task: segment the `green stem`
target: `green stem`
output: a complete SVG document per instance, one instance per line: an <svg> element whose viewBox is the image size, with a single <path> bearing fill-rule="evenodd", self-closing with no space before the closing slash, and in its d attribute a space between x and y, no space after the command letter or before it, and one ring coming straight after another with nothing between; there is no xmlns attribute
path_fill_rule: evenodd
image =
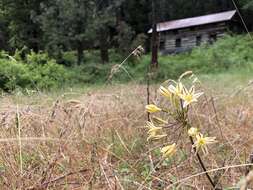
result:
<svg viewBox="0 0 253 190"><path fill-rule="evenodd" d="M221 190L215 186L217 186L217 183L214 182L211 177L208 173L206 168L204 162L203 162L201 157L197 151L197 150L194 146L194 152L195 152L197 157L200 164L200 165L205 173L206 176L213 188L213 189L217 190ZM188 129L192 128L191 127L191 126L187 121L188 109L188 107L186 112L184 112L183 103L181 99L180 101L182 116L182 117L184 120L182 123L182 125ZM189 136L192 146L194 145L193 137Z"/></svg>
<svg viewBox="0 0 253 190"><path fill-rule="evenodd" d="M208 173L206 168L201 158L201 157L197 151L195 147L194 148L194 152L195 152L199 162L203 170L204 171L207 178L215 190L219 190L220 189L216 187L217 185L212 179ZM189 137L192 145L194 145L194 142L192 137L190 135Z"/></svg>

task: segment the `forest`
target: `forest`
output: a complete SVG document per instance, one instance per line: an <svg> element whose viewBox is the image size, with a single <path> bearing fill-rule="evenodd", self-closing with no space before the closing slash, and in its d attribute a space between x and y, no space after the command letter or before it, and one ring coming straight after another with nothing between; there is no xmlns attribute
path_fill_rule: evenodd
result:
<svg viewBox="0 0 253 190"><path fill-rule="evenodd" d="M65 64L63 57L63 52L70 51L75 51L77 56L76 61L78 65L85 63L86 59L84 50L98 49L100 51L101 63L105 63L109 62L109 49L115 49L119 54L124 55L128 54L139 45L143 45L147 51L150 49L150 36L147 35L147 31L152 27L152 2L157 11L156 18L156 22L166 21L176 19L204 15L234 9L237 5L249 29L253 27L252 14L253 1L249 0L234 0L209 0L205 1L199 0L185 0L171 1L162 0L158 1L144 0L51 0L1 0L0 25L0 49L13 53L16 49L20 49L24 48L24 53L31 50L35 52L43 51L49 54L49 56L56 59L58 63Z"/></svg>
<svg viewBox="0 0 253 190"><path fill-rule="evenodd" d="M242 26L242 31L251 31L253 26L252 17L253 2L249 0L238 1L224 0L209 0L204 2L200 0L181 0L170 2L163 0L158 1L146 0L58 0L1 0L0 25L0 75L0 89L11 92L16 89L25 89L48 90L58 88L62 88L74 85L93 84L100 84L107 80L115 69L127 56L131 55L124 65L125 71L115 72L113 80L117 82L127 82L133 78L138 81L145 81L146 71L151 61L151 35L146 32L156 23L171 20L197 16L237 9L240 14L239 20ZM234 38L228 36L214 46L196 49L189 53L175 56L158 56L160 68L154 78L155 81L162 81L169 77L175 77L185 70L194 67L195 71L201 73L209 73L237 67L244 64L247 68L249 60L247 56L251 57L251 50L243 33L239 36ZM137 47L144 47L144 55L140 60L131 54ZM249 50L243 54L236 54L230 51L225 53L226 49L237 48L235 52L240 51L242 46ZM238 63L232 60L231 56L242 60ZM209 61L202 61L205 56L210 57ZM178 60L184 64L175 64ZM239 45L234 47L235 43Z"/></svg>
<svg viewBox="0 0 253 190"><path fill-rule="evenodd" d="M150 190L253 190L253 69L253 0L71 0L0 0L0 190L9 190ZM209 15L196 19L201 20L202 24L164 33L166 44L158 30L159 22L192 17L202 15ZM182 45L195 44L187 51L162 53L161 41L165 47L182 48ZM234 18L239 22L240 30L233 31L227 26ZM219 20L211 13L220 13L230 15L228 19ZM215 22L207 21L209 17L217 19ZM185 36L188 31L192 36ZM152 28L152 34L147 33Z"/></svg>

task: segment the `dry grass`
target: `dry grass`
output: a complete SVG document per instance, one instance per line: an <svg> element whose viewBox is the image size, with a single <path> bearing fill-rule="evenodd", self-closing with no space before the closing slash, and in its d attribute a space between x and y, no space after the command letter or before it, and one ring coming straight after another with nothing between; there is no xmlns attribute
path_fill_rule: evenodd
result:
<svg viewBox="0 0 253 190"><path fill-rule="evenodd" d="M144 125L147 117L143 110L146 103L146 87L141 85L119 85L97 90L92 90L87 93L76 96L68 95L53 98L44 94L34 95L29 100L10 96L2 97L0 103L0 124L1 128L0 137L0 177L1 189L123 189L207 189L211 189L204 175L193 175L202 172L195 157L191 152L190 143L176 126L168 129L169 136L165 142L178 141L180 147L188 151L180 151L174 159L162 161L158 151L161 144L153 143L147 143ZM210 175L223 184L223 188L236 185L248 168L244 166L230 168L226 166L233 166L247 163L253 147L253 95L252 97L253 87L249 86L233 96L224 92L207 89L206 97L202 98L201 103L192 110L191 114L192 122L204 131L212 136L217 136L219 141L218 145L212 147L208 156L204 157L204 161L209 170L215 169ZM153 85L151 99L155 101L163 101L156 97L156 87ZM179 141L183 138L187 140ZM149 168L153 168L152 173Z"/></svg>

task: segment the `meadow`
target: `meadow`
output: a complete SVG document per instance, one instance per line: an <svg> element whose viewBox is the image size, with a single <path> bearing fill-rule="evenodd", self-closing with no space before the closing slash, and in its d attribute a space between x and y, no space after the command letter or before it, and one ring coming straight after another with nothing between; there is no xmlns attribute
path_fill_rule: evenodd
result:
<svg viewBox="0 0 253 190"><path fill-rule="evenodd" d="M172 127L168 132L168 137L162 143L146 142L147 136L145 126L147 115L145 111L146 99L146 85L136 83L108 85L97 88L89 87L48 93L44 92L35 92L28 94L16 93L12 95L1 95L0 122L2 126L0 144L1 148L0 163L2 189L204 189L211 189L196 159L195 154L191 151L190 142L183 140L182 132ZM200 100L199 104L195 105L190 115L191 120L206 133L217 137L218 143L210 147L208 155L204 157L204 161L212 177L221 184L223 189L239 189L239 184L248 168L244 165L248 163L252 148L252 115L253 109L252 98L252 76L243 72L227 72L227 73L199 75L205 95ZM172 140L180 142L178 146L182 148L175 157L161 161L160 147L165 143ZM159 85L150 85L151 94L150 101L155 102L162 101L157 92Z"/></svg>
<svg viewBox="0 0 253 190"><path fill-rule="evenodd" d="M92 63L93 57L86 65L69 67L57 64L55 60L50 58L45 54L30 53L26 59L21 59L19 51L11 57L2 52L0 58L1 73L0 120L1 131L0 136L0 179L1 189L108 189L112 190L121 189L137 190L156 189L213 189L201 167L195 153L187 136L187 131L175 124L166 129L167 137L159 141L147 141L148 135L145 125L148 118L145 108L147 101L146 69L150 59L149 55L145 55L135 60L128 62L112 73L114 66L120 64L120 58L113 53L114 61L108 65L102 65L96 68ZM250 187L252 159L252 125L253 121L252 116L253 110L252 43L244 36L237 36L224 38L211 47L198 48L187 54L161 57L159 71L151 75L151 83L149 87L150 95L149 99L150 103L164 103L165 99L157 92L161 83L169 78L176 79L179 75L188 70L193 70L200 82L197 86L198 90L204 92L197 103L193 104L189 110L188 120L205 134L216 137L218 143L208 146L209 154L201 155L207 171L215 183L217 189L246 189L245 185ZM163 146L176 141L178 150L175 156L164 159L160 151ZM66 56L70 65L74 62L70 52ZM112 78L108 83L108 77L113 73ZM172 122L172 118L168 118L168 122Z"/></svg>

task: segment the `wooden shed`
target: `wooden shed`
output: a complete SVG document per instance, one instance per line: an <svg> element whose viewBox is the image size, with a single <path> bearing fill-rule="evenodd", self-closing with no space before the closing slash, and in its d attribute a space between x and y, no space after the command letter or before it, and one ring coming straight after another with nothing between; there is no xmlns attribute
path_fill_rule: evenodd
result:
<svg viewBox="0 0 253 190"><path fill-rule="evenodd" d="M212 43L218 38L224 36L227 31L231 30L234 25L233 24L236 20L234 19L236 14L236 10L231 10L233 11L229 11L201 16L170 21L166 22L162 22L157 24L157 29L159 36L159 48L161 52L165 54L172 53L178 53L188 51L195 47L200 45L203 43ZM147 32L152 34L152 28Z"/></svg>

